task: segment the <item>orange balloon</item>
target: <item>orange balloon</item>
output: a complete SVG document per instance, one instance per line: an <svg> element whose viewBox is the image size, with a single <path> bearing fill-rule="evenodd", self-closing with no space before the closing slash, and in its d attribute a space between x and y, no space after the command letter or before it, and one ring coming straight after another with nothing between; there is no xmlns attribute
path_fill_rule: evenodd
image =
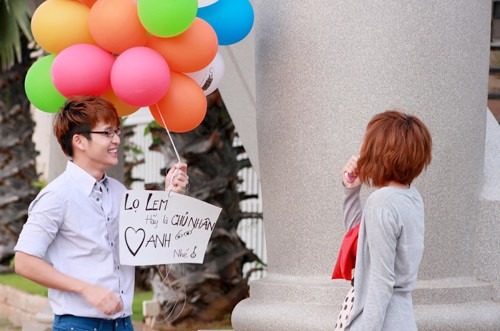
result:
<svg viewBox="0 0 500 331"><path fill-rule="evenodd" d="M201 124L205 116L207 108L207 102L203 91L195 81L187 76L180 73L171 72L171 80L169 88L166 94L157 104L149 106L150 112L160 126L168 128L170 131L180 133L190 131L194 129Z"/></svg>
<svg viewBox="0 0 500 331"><path fill-rule="evenodd" d="M130 115L137 111L140 108L135 106L129 105L127 104L117 97L113 90L111 89L100 96L113 104L118 114L118 116L122 117Z"/></svg>
<svg viewBox="0 0 500 331"><path fill-rule="evenodd" d="M178 72L193 72L198 71L206 67L214 58L218 50L218 40L215 31L209 23L200 18L196 18L187 30L179 35L169 38L163 38L152 35L149 36L147 41L146 46L154 49L162 55L166 60L171 70Z"/></svg>
<svg viewBox="0 0 500 331"><path fill-rule="evenodd" d="M69 46L77 44L95 44L95 43L89 31L88 25L89 7L79 2L71 0L47 0L38 7L32 16L31 25L33 35L36 41L42 48L51 53L56 54Z"/></svg>
<svg viewBox="0 0 500 331"><path fill-rule="evenodd" d="M100 0L90 9L89 22L89 28L92 36L99 46L115 54L120 54L127 49L138 46L145 46L148 34L146 30L142 25L138 16L137 5L135 0Z"/></svg>
<svg viewBox="0 0 500 331"><path fill-rule="evenodd" d="M92 7L97 0L77 0L80 2L84 4L90 8L92 8Z"/></svg>

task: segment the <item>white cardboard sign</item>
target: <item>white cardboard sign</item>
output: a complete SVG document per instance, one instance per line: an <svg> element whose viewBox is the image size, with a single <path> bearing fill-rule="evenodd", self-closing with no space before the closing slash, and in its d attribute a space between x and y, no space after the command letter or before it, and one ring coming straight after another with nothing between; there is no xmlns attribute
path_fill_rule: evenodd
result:
<svg viewBox="0 0 500 331"><path fill-rule="evenodd" d="M205 253L211 234L222 209L197 199L184 195L171 192L161 191L127 190L122 198L120 209L119 240L120 263L126 265L150 265L184 263L203 263Z"/></svg>

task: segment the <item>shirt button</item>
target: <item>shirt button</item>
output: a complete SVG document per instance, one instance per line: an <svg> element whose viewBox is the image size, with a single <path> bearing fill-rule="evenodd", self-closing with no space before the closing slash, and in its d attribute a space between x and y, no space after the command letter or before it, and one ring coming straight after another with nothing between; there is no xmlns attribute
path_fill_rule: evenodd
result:
<svg viewBox="0 0 500 331"><path fill-rule="evenodd" d="M101 199L97 198L96 197L96 201L99 201Z"/></svg>
<svg viewBox="0 0 500 331"><path fill-rule="evenodd" d="M122 289L121 294L124 294L124 291Z"/></svg>
<svg viewBox="0 0 500 331"><path fill-rule="evenodd" d="M113 246L113 243L110 243L111 246Z"/></svg>
<svg viewBox="0 0 500 331"><path fill-rule="evenodd" d="M120 266L117 266L117 269L120 269Z"/></svg>

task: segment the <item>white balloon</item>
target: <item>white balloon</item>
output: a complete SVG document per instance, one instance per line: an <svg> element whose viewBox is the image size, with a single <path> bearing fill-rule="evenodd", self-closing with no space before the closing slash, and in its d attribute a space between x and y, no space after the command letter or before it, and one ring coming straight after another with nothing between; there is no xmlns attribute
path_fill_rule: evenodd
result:
<svg viewBox="0 0 500 331"><path fill-rule="evenodd" d="M217 2L219 0L198 0L198 8L200 8L208 6L213 4Z"/></svg>
<svg viewBox="0 0 500 331"><path fill-rule="evenodd" d="M216 90L221 82L224 75L225 67L224 61L222 55L218 52L212 61L208 66L203 69L199 71L188 73L184 73L188 76L195 80L202 89L206 95L208 95Z"/></svg>

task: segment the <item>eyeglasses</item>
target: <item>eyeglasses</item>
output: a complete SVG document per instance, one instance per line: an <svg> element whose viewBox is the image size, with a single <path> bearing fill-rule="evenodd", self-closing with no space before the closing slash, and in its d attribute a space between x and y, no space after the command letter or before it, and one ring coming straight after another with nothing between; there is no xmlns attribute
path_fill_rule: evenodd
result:
<svg viewBox="0 0 500 331"><path fill-rule="evenodd" d="M113 138L115 135L120 136L121 134L121 128L117 128L116 130L96 131L86 131L81 133L89 133L100 134L104 135L109 138Z"/></svg>

